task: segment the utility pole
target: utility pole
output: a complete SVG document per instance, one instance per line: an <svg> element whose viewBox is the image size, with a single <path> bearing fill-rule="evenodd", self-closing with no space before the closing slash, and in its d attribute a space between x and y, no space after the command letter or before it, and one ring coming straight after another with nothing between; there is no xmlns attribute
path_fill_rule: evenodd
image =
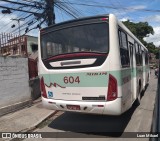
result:
<svg viewBox="0 0 160 141"><path fill-rule="evenodd" d="M20 21L24 21L24 18L19 18L21 19L10 19L18 22L19 35L19 54L21 54L21 39L20 26Z"/></svg>
<svg viewBox="0 0 160 141"><path fill-rule="evenodd" d="M47 19L46 19L48 26L50 26L54 24L55 24L55 19L54 6L54 0L45 0L46 2L46 15Z"/></svg>

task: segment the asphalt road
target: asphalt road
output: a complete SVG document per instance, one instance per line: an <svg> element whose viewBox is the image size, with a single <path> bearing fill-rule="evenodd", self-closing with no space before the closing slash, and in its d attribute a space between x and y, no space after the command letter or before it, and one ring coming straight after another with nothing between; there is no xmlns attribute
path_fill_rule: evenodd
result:
<svg viewBox="0 0 160 141"><path fill-rule="evenodd" d="M120 116L110 116L94 115L90 115L77 113L63 112L59 112L48 120L39 126L34 132L51 132L51 134L50 135L46 133L46 137L51 135L56 137L55 138L51 138L41 139L49 141L51 140L62 141L70 141L74 140L75 141L82 140L95 141L99 140L103 141L111 141L124 140L129 141L127 140L140 141L147 141L150 139L148 138L135 138L141 134L143 134L139 132L150 132L151 128L154 105L157 88L157 79L154 75L154 72L152 72L149 84L145 92L142 94L141 103L138 107L134 104L131 109L122 115ZM31 139L27 139L25 140L30 140L31 141ZM121 138L123 137L128 137L126 138ZM70 137L74 137L75 138L70 138ZM130 138L130 137L134 137L134 138Z"/></svg>

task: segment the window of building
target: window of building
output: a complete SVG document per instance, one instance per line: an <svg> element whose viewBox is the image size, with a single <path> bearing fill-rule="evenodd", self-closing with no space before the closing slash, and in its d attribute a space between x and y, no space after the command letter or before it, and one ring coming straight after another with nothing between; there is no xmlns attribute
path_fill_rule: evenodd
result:
<svg viewBox="0 0 160 141"><path fill-rule="evenodd" d="M3 53L6 53L8 51L5 49L4 48Z"/></svg>
<svg viewBox="0 0 160 141"><path fill-rule="evenodd" d="M38 45L33 43L32 45L31 43L31 48L33 52L37 51L38 49Z"/></svg>
<svg viewBox="0 0 160 141"><path fill-rule="evenodd" d="M13 54L16 54L17 52L17 46L13 46Z"/></svg>
<svg viewBox="0 0 160 141"><path fill-rule="evenodd" d="M25 51L25 45L21 45L21 50L24 51Z"/></svg>

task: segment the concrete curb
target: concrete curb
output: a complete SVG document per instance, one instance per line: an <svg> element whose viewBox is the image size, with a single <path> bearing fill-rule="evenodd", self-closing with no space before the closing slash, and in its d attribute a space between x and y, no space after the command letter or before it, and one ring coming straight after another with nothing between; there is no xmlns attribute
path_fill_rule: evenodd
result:
<svg viewBox="0 0 160 141"><path fill-rule="evenodd" d="M42 101L42 98L41 97L37 99L33 101L32 100L32 104L34 104L38 103Z"/></svg>
<svg viewBox="0 0 160 141"><path fill-rule="evenodd" d="M31 99L26 101L25 101L13 104L14 105L10 105L0 108L0 117L4 115L8 114L12 112L15 112L26 107L31 105L32 104L32 100Z"/></svg>
<svg viewBox="0 0 160 141"><path fill-rule="evenodd" d="M46 117L44 117L40 122L39 120L36 124L35 122L35 126L34 124L32 127L24 129L18 132L14 132L17 133L25 133L23 134L28 133L34 132L33 131L37 128L38 128L40 124L44 122L46 120L50 118L55 115L58 111L53 111L55 112L49 113L50 114L46 115ZM20 139L14 138L10 140L8 141L21 141L24 139ZM7 141L6 139L5 141Z"/></svg>
<svg viewBox="0 0 160 141"><path fill-rule="evenodd" d="M45 123L46 120L48 120L58 112L59 111L50 110L46 109L45 108L43 114L41 111L41 107L43 112L43 110L41 100L41 99L36 100L38 101L31 102L33 101L29 102L29 103L31 107L25 108L21 110L17 111L16 112L10 115L6 115L1 117L0 123L3 122L2 127L2 129L5 129L5 132L9 132L10 129L10 132L19 133L24 133L35 132L33 131L41 126L41 124ZM17 141L17 140L21 141L21 139L15 138L13 139L3 139L6 141ZM7 121L6 123L10 122L10 119L12 119L12 123L10 123L6 128L6 125L4 121L8 120ZM22 123L26 121L31 120L30 122L24 124ZM18 126L14 128L16 129L13 129L13 126L15 126L17 125ZM13 107L13 105L12 104L10 107L12 110L11 106ZM23 119L23 115L25 116ZM9 107L4 107L7 108ZM20 102L19 104L21 104ZM17 110L17 108L15 109ZM27 101L26 102L27 104Z"/></svg>
<svg viewBox="0 0 160 141"><path fill-rule="evenodd" d="M35 130L41 123L55 115L58 111L54 111L54 112L47 115L46 116L44 119L38 122L34 125L33 126L33 127L28 128L18 132L21 133L33 132L33 130Z"/></svg>

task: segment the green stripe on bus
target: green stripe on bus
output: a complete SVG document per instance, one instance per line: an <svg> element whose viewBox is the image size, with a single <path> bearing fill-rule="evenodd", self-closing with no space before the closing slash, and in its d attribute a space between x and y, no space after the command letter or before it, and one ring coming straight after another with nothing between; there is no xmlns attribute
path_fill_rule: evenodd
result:
<svg viewBox="0 0 160 141"><path fill-rule="evenodd" d="M108 86L108 74L106 75L100 75L92 76L88 76L87 73L69 73L65 74L54 74L48 75L50 74L44 74L40 76L43 76L45 84L49 86L50 86L51 83L56 83L61 86L64 87L104 87ZM69 82L69 78L71 77L74 78L74 82L71 80L72 83ZM81 82L75 82L75 80L78 76L80 81ZM67 79L68 83L65 83L65 78Z"/></svg>
<svg viewBox="0 0 160 141"><path fill-rule="evenodd" d="M131 79L142 74L144 69L146 72L150 69L147 67L139 67L135 68L132 69L130 68L125 68L121 70L110 71L102 72L94 72L92 73L88 72L73 73L49 74L42 74L39 76L43 76L45 84L49 86L50 86L51 83L55 83L63 87L107 87L108 85L109 74L113 75L116 79L118 83L118 86L122 86L124 83L124 81L126 78L130 80ZM75 80L78 76L80 81L81 82L75 82ZM71 82L70 84L69 79L69 78L72 77ZM69 83L64 83L67 81L63 80L66 78L68 82ZM73 83L73 79L74 77L74 81ZM107 75L104 74L107 73ZM90 74L92 75L89 75Z"/></svg>

